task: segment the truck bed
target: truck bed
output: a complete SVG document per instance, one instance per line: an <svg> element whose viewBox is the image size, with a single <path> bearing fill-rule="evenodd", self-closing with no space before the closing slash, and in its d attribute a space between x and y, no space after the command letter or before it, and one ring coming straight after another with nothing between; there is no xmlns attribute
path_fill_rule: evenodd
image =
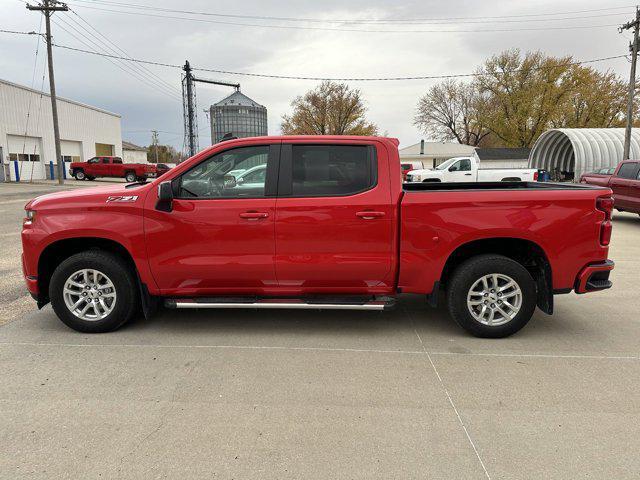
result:
<svg viewBox="0 0 640 480"><path fill-rule="evenodd" d="M604 190L606 187L583 184L540 182L428 182L424 183L403 183L403 190L407 193L419 191L436 191L465 190L469 191L480 190L581 190L588 190L595 189Z"/></svg>

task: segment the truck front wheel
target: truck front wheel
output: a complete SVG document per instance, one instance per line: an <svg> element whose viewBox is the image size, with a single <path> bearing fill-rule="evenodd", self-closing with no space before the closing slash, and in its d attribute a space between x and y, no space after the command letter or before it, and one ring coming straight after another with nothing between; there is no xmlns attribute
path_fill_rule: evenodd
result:
<svg viewBox="0 0 640 480"><path fill-rule="evenodd" d="M85 180L86 178L85 172L81 170L77 170L74 172L74 176L76 180Z"/></svg>
<svg viewBox="0 0 640 480"><path fill-rule="evenodd" d="M501 255L478 255L462 263L453 273L447 293L448 306L450 314L459 325L475 336L487 338L501 338L514 334L526 325L531 318L536 308L536 284L530 273L520 263Z"/></svg>
<svg viewBox="0 0 640 480"><path fill-rule="evenodd" d="M129 320L136 310L138 301L137 288L134 275L129 266L119 257L110 253L98 250L91 250L76 254L66 259L57 267L52 276L49 291L52 306L56 314L66 325L75 330L86 333L101 333L115 330Z"/></svg>
<svg viewBox="0 0 640 480"><path fill-rule="evenodd" d="M133 172L127 172L125 176L125 180L130 183L132 183L136 181L136 174Z"/></svg>

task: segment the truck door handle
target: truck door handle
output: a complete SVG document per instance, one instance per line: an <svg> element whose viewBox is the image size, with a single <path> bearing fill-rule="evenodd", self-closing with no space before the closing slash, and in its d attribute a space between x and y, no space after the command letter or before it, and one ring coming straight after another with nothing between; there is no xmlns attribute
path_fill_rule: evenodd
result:
<svg viewBox="0 0 640 480"><path fill-rule="evenodd" d="M239 214L240 218L251 220L254 220L266 218L270 215L269 214L265 212L244 212Z"/></svg>
<svg viewBox="0 0 640 480"><path fill-rule="evenodd" d="M367 220L384 217L385 216L385 212L377 211L361 211L356 213L356 216L363 219Z"/></svg>
<svg viewBox="0 0 640 480"><path fill-rule="evenodd" d="M470 176L473 174L469 173L466 173L465 176Z"/></svg>

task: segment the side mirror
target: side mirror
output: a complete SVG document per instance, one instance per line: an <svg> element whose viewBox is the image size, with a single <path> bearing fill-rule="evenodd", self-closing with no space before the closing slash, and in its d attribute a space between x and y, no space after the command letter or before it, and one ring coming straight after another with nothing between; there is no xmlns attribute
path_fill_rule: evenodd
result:
<svg viewBox="0 0 640 480"><path fill-rule="evenodd" d="M158 187L158 199L156 205L156 209L161 211L170 212L172 211L173 195L173 191L172 182L166 181L161 183Z"/></svg>
<svg viewBox="0 0 640 480"><path fill-rule="evenodd" d="M451 166L449 169L450 172L453 172L458 170L457 166L453 165L455 166Z"/></svg>

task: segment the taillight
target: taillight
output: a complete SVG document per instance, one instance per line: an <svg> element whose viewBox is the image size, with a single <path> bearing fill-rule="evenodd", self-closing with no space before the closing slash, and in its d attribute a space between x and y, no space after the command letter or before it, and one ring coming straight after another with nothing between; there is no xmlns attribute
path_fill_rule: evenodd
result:
<svg viewBox="0 0 640 480"><path fill-rule="evenodd" d="M603 212L605 215L605 220L602 222L600 230L600 244L607 247L610 243L612 232L612 225L611 221L614 204L614 199L611 197L598 197L596 200L596 209Z"/></svg>
<svg viewBox="0 0 640 480"><path fill-rule="evenodd" d="M611 220L613 208L614 208L614 199L611 197L598 197L596 200L596 209L605 213L605 220Z"/></svg>
<svg viewBox="0 0 640 480"><path fill-rule="evenodd" d="M538 181L539 173L540 172L536 171L533 176L533 181Z"/></svg>

